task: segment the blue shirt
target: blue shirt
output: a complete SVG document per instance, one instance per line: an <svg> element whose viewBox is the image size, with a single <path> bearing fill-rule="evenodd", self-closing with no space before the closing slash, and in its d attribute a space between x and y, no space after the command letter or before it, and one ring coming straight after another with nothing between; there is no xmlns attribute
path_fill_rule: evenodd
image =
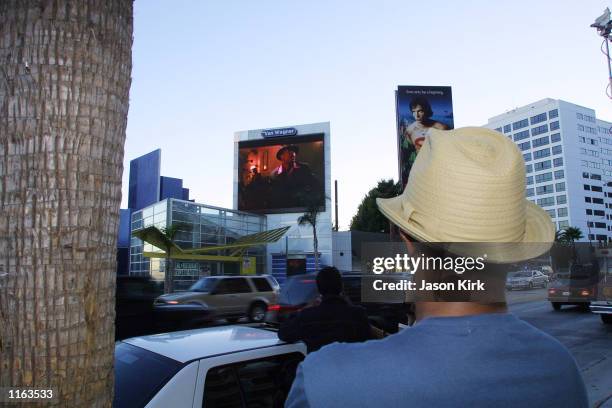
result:
<svg viewBox="0 0 612 408"><path fill-rule="evenodd" d="M575 361L566 348L555 339L511 314L500 313L455 317L438 317L426 318L414 326L381 340L347 344L334 343L308 355L299 367L285 406L290 408L301 407L497 407L589 407L586 390Z"/></svg>

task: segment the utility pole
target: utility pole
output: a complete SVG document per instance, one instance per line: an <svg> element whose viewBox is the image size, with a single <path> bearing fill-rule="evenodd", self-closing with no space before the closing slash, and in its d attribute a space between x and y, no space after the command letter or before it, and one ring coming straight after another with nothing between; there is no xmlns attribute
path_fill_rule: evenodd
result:
<svg viewBox="0 0 612 408"><path fill-rule="evenodd" d="M338 181L336 180L334 181L335 189L334 197L335 199L335 225L334 230L337 231L339 230L338 217Z"/></svg>

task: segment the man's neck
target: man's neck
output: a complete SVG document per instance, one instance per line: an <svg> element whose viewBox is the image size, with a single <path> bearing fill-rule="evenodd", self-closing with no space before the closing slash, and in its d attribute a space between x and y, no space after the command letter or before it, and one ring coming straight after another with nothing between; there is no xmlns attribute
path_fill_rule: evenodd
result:
<svg viewBox="0 0 612 408"><path fill-rule="evenodd" d="M507 313L508 309L506 303L486 304L480 304L472 302L417 302L415 305L415 314L417 322L428 317L458 317L472 315L496 313Z"/></svg>

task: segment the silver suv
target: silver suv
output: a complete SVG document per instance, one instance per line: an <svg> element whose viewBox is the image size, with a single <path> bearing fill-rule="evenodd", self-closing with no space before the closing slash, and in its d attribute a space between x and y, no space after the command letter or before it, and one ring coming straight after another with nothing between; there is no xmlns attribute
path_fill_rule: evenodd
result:
<svg viewBox="0 0 612 408"><path fill-rule="evenodd" d="M179 305L200 305L210 311L215 317L224 318L231 322L235 322L240 318L246 316L253 322L260 322L264 321L268 305L278 303L279 286L274 277L267 275L254 275L252 276L213 276L201 278L190 287L188 291L162 295L155 299L154 306Z"/></svg>

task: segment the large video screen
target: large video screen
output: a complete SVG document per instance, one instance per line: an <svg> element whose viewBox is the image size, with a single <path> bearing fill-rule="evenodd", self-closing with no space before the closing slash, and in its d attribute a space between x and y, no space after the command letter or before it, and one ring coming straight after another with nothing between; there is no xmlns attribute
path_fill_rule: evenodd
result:
<svg viewBox="0 0 612 408"><path fill-rule="evenodd" d="M325 204L324 187L324 134L303 136L281 137L259 140L239 142L238 175L238 209L258 213L280 213L301 212L312 204L324 209Z"/></svg>
<svg viewBox="0 0 612 408"><path fill-rule="evenodd" d="M399 86L396 95L397 127L398 131L399 177L404 187L407 183L410 171L420 148L425 141L430 128L445 130L454 129L454 122L451 87L443 86Z"/></svg>

